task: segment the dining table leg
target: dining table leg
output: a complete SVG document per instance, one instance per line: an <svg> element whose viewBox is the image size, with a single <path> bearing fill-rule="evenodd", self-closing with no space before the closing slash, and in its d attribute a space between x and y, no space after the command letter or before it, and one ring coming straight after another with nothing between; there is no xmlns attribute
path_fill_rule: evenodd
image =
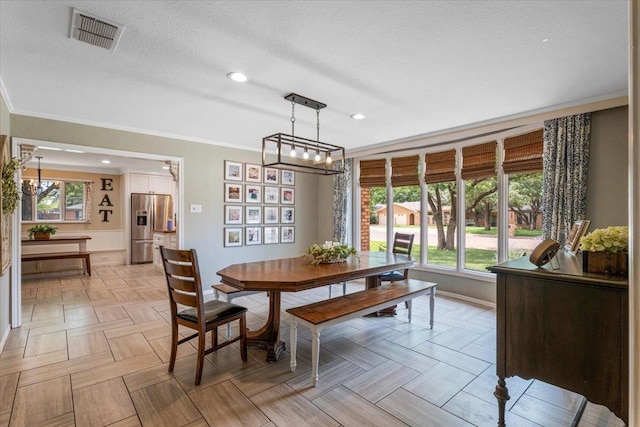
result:
<svg viewBox="0 0 640 427"><path fill-rule="evenodd" d="M365 287L367 289L371 289L380 286L381 283L378 276L366 276ZM378 311L372 314L374 316L396 316L396 310L397 305L392 306L388 307Z"/></svg>
<svg viewBox="0 0 640 427"><path fill-rule="evenodd" d="M278 339L280 322L281 294L279 291L269 291L269 313L268 318L264 326L257 330L247 332L247 345L250 346L262 348L267 351L266 362L276 362L281 354L285 349L285 343Z"/></svg>

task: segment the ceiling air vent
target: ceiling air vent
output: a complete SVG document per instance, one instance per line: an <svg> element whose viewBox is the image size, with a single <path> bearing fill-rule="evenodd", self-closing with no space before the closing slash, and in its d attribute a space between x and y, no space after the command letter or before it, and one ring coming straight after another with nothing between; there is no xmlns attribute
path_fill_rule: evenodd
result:
<svg viewBox="0 0 640 427"><path fill-rule="evenodd" d="M110 22L106 20L75 9L73 9L70 37L86 43L114 51L116 50L123 29L122 25Z"/></svg>

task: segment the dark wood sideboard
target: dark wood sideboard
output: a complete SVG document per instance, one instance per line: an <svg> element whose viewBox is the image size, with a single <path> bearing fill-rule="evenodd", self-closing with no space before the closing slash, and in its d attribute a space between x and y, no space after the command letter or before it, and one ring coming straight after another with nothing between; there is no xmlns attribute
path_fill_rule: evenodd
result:
<svg viewBox="0 0 640 427"><path fill-rule="evenodd" d="M488 268L497 274L497 368L498 384L494 394L498 400L499 412L498 426L505 426L504 415L506 402L509 398L505 379L512 376L528 379L534 378L580 394L592 403L604 405L628 424L628 282L626 278L582 272L582 257L561 251L552 262L556 269L550 263L540 268L529 262L528 256L513 260Z"/></svg>

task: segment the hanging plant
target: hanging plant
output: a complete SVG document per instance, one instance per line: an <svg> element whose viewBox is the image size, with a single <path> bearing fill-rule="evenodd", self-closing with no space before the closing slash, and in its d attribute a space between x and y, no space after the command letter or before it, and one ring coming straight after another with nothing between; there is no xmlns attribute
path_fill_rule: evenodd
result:
<svg viewBox="0 0 640 427"><path fill-rule="evenodd" d="M12 214L16 209L18 201L20 198L15 178L16 173L20 165L19 159L13 158L2 167L2 214Z"/></svg>

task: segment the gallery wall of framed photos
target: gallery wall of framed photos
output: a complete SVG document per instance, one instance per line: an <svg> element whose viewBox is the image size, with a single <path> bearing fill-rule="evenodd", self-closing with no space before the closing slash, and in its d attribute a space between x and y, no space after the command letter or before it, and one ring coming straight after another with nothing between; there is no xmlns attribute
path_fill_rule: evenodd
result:
<svg viewBox="0 0 640 427"><path fill-rule="evenodd" d="M231 247L295 243L295 171L283 170L251 163L230 161L225 160L224 177L224 247Z"/></svg>

